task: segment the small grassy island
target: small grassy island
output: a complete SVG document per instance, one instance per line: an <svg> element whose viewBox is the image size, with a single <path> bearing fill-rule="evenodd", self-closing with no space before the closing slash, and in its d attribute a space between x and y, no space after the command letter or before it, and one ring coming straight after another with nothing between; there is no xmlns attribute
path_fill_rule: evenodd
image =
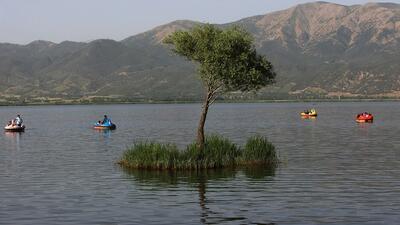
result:
<svg viewBox="0 0 400 225"><path fill-rule="evenodd" d="M151 142L137 143L125 153L119 163L122 167L141 169L175 170L190 169L204 169L234 167L244 165L262 165L271 166L277 164L278 158L273 145L265 138L256 136L249 139L243 149L234 144L226 138L216 135L205 137L204 129L208 111L219 95L234 91L246 92L259 90L259 89L275 82L275 73L272 65L264 56L257 54L256 49L253 44L253 38L249 33L238 27L232 27L225 29L221 29L209 24L197 26L189 31L175 31L165 39L164 43L172 47L172 51L194 62L198 67L199 77L203 84L205 94L197 130L197 137L195 142L182 151L172 144L162 144Z"/></svg>
<svg viewBox="0 0 400 225"><path fill-rule="evenodd" d="M123 167L129 169L167 170L195 170L206 169L229 168L233 168L245 166L262 166L275 167L279 161L277 153L273 144L268 141L265 137L259 136L255 136L248 139L246 143L242 148L233 143L230 140L217 135L206 136L204 150L199 150L197 144L193 143L187 146L185 150L179 150L174 144L163 144L152 142L140 142L134 145L125 152L122 158L118 163Z"/></svg>

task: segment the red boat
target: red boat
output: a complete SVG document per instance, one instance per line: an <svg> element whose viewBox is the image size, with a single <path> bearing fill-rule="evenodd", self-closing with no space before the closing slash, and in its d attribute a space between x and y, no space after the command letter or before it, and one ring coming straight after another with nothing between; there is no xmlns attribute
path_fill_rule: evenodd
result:
<svg viewBox="0 0 400 225"><path fill-rule="evenodd" d="M358 114L356 118L356 122L361 123L372 123L373 121L373 115L369 113L365 112L364 113Z"/></svg>

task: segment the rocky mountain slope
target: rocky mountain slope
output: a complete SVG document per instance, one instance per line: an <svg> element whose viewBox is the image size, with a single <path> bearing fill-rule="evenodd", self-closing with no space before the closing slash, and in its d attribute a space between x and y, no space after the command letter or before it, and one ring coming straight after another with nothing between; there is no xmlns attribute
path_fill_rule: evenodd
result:
<svg viewBox="0 0 400 225"><path fill-rule="evenodd" d="M346 6L323 2L317 2L300 5L281 11L243 19L229 24L222 24L221 27L233 25L241 26L253 34L255 39L255 44L260 53L266 55L275 66L278 76L277 85L265 89L256 95L230 94L226 98L258 98L263 99L365 97L379 98L384 97L400 98L400 5L389 3L373 3L362 5ZM141 100L195 100L201 98L202 91L200 82L196 78L194 64L174 55L162 43L162 39L173 31L181 29L191 29L197 22L189 21L175 21L138 35L133 36L119 42L111 40L96 40L89 43L63 42L58 44L44 41L35 41L27 45L0 44L0 101L46 101L50 99L78 99L82 101L103 100L107 101L112 99L136 101Z"/></svg>

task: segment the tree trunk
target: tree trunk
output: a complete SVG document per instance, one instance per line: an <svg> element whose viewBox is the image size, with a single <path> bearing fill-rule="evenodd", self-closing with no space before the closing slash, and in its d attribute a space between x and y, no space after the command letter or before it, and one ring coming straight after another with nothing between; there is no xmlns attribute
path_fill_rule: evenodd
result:
<svg viewBox="0 0 400 225"><path fill-rule="evenodd" d="M197 133L197 145L201 152L202 151L203 151L205 143L205 141L204 128L208 111L209 106L211 99L210 100L212 93L210 92L208 92L205 100L202 107L202 113L199 121Z"/></svg>

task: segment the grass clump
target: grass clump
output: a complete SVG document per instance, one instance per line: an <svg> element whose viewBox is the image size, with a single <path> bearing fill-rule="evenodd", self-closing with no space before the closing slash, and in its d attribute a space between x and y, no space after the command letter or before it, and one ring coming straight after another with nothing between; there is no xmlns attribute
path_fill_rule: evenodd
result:
<svg viewBox="0 0 400 225"><path fill-rule="evenodd" d="M206 136L204 150L200 151L195 143L190 144L182 154L188 159L189 167L195 169L205 169L218 168L233 167L237 164L237 160L240 155L240 150L237 145L233 143L228 139L218 135Z"/></svg>
<svg viewBox="0 0 400 225"><path fill-rule="evenodd" d="M264 137L258 135L249 138L246 143L243 150L241 163L243 164L250 165L273 165L278 163L278 156L275 149L275 146Z"/></svg>
<svg viewBox="0 0 400 225"><path fill-rule="evenodd" d="M163 170L199 170L204 169L233 168L239 166L258 165L275 166L278 162L278 157L274 146L266 138L259 136L255 136L248 139L246 145L242 149L228 139L218 135L206 136L204 148L201 151L195 143L188 145L186 149L181 152L175 145L169 144L163 144L152 142L140 142L131 147L124 153L122 159L118 162L123 168L140 169Z"/></svg>
<svg viewBox="0 0 400 225"><path fill-rule="evenodd" d="M149 169L157 169L161 170L168 169L173 169L178 167L177 163L180 161L179 158L181 154L177 147L171 144L164 144L152 142L140 142L135 144L123 154L123 156L119 163L121 166L130 168Z"/></svg>

